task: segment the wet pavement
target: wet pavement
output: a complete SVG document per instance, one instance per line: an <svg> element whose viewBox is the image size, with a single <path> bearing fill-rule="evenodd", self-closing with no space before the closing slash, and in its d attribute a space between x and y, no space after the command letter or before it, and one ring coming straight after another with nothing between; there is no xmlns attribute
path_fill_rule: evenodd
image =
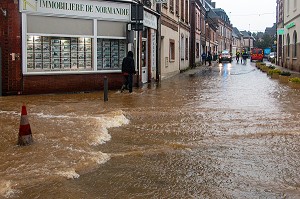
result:
<svg viewBox="0 0 300 199"><path fill-rule="evenodd" d="M225 63L211 67L199 67L163 81L161 85L146 85L142 88L134 89L133 94L109 91L109 102L103 102L103 92L73 94L0 97L0 123L1 127L0 142L0 198L181 198L299 198L300 194L300 122L300 91L282 84L256 69L255 62L246 65ZM29 120L33 134L34 144L26 147L16 146L20 119L21 105L26 102Z"/></svg>

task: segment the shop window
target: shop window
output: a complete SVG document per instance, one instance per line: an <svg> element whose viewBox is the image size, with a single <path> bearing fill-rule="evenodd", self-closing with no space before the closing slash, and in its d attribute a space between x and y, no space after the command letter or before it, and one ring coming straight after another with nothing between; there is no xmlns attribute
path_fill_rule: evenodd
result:
<svg viewBox="0 0 300 199"><path fill-rule="evenodd" d="M97 41L97 70L116 70L114 69L120 70L122 65L122 61L123 59L126 55L126 42L125 40L113 39L102 39L98 38Z"/></svg>
<svg viewBox="0 0 300 199"><path fill-rule="evenodd" d="M170 61L175 61L175 41L171 39L170 38L169 47L169 53Z"/></svg>
<svg viewBox="0 0 300 199"><path fill-rule="evenodd" d="M93 70L92 59L92 39L88 38L80 37L81 38L73 37L59 37L37 36L27 36L27 72L68 71L82 71Z"/></svg>

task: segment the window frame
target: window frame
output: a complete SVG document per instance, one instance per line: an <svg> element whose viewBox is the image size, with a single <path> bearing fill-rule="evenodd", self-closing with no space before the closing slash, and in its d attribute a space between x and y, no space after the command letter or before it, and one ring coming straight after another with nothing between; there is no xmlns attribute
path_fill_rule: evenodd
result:
<svg viewBox="0 0 300 199"><path fill-rule="evenodd" d="M175 60L175 40L173 39L169 39L169 60L170 62L174 62Z"/></svg>
<svg viewBox="0 0 300 199"><path fill-rule="evenodd" d="M294 46L293 53L293 58L296 58L297 56L297 34L296 30L294 30L293 37Z"/></svg>

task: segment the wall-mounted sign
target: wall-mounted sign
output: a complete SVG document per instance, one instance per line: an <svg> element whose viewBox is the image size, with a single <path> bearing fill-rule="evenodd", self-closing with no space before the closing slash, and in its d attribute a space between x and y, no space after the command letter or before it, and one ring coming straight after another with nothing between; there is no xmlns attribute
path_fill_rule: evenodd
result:
<svg viewBox="0 0 300 199"><path fill-rule="evenodd" d="M156 68L156 46L157 48L156 35L158 33L151 33L151 39L152 43L151 48L151 64L152 70L155 70Z"/></svg>
<svg viewBox="0 0 300 199"><path fill-rule="evenodd" d="M155 0L155 3L167 3L169 1L167 0Z"/></svg>
<svg viewBox="0 0 300 199"><path fill-rule="evenodd" d="M93 18L102 19L110 19L126 21L130 21L130 4L118 3L113 2L109 1L95 1L73 0L19 0L20 4L19 8L20 12L37 14L56 15L77 16Z"/></svg>
<svg viewBox="0 0 300 199"><path fill-rule="evenodd" d="M295 26L295 22L293 22L289 23L286 27L288 29L289 29Z"/></svg>
<svg viewBox="0 0 300 199"><path fill-rule="evenodd" d="M277 29L277 35L284 35L285 31L284 32L284 28L279 28L281 29Z"/></svg>
<svg viewBox="0 0 300 199"><path fill-rule="evenodd" d="M150 13L145 11L144 14L144 18L143 22L145 26L149 27L156 30L157 28L157 17L154 15Z"/></svg>

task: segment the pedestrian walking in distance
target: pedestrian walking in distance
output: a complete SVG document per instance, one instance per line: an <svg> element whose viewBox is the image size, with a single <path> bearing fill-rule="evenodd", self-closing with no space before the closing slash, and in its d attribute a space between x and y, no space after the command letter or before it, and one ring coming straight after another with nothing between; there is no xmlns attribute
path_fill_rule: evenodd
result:
<svg viewBox="0 0 300 199"><path fill-rule="evenodd" d="M210 51L209 50L207 57L207 61L209 62L209 66L213 65L211 63L212 59L212 55Z"/></svg>
<svg viewBox="0 0 300 199"><path fill-rule="evenodd" d="M132 92L133 76L133 74L136 74L134 61L133 56L133 52L131 51L129 51L127 55L128 56L124 58L122 64L122 71L124 78L124 84L122 86L121 91L122 93L125 89L129 90L130 94Z"/></svg>
<svg viewBox="0 0 300 199"><path fill-rule="evenodd" d="M204 65L205 64L206 66L206 59L207 57L205 52L203 52L201 56L202 58L202 65Z"/></svg>

